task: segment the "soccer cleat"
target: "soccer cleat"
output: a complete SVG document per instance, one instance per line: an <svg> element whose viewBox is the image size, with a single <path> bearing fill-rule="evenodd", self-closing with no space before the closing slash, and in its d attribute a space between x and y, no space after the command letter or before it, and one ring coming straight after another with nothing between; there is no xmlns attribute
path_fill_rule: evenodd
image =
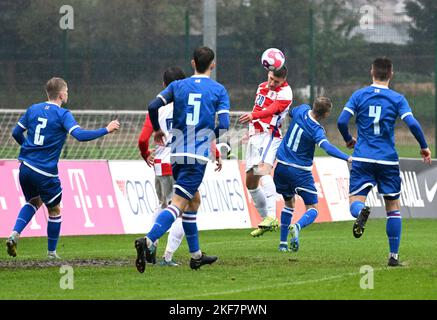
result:
<svg viewBox="0 0 437 320"><path fill-rule="evenodd" d="M365 227L365 225L370 214L370 208L366 206L362 209L353 226L353 234L355 238L360 238L362 235L364 231Z"/></svg>
<svg viewBox="0 0 437 320"><path fill-rule="evenodd" d="M57 255L56 251L48 251L47 254L47 258L51 260L59 260L63 259L61 257Z"/></svg>
<svg viewBox="0 0 437 320"><path fill-rule="evenodd" d="M264 234L265 232L270 231L276 231L279 226L279 223L277 219L269 217L265 217L261 223L259 225L258 223L258 228L254 230L250 233L253 237L258 237Z"/></svg>
<svg viewBox="0 0 437 320"><path fill-rule="evenodd" d="M173 260L173 259L169 261L166 261L164 258L160 260L159 265L161 266L165 266L176 267L180 266L180 264Z"/></svg>
<svg viewBox="0 0 437 320"><path fill-rule="evenodd" d="M139 238L135 240L135 246L137 254L137 257L135 262L137 270L141 273L144 273L146 265L145 252L146 244L146 240L143 238Z"/></svg>
<svg viewBox="0 0 437 320"><path fill-rule="evenodd" d="M206 253L202 253L202 256L198 259L191 258L190 263L190 268L194 270L198 270L201 266L207 264L211 264L215 262L218 258L219 257L214 256L208 256L204 254Z"/></svg>
<svg viewBox="0 0 437 320"><path fill-rule="evenodd" d="M16 257L17 253L17 240L15 237L11 236L11 238L10 236L6 242L7 252L9 256Z"/></svg>
<svg viewBox="0 0 437 320"><path fill-rule="evenodd" d="M282 244L282 242L279 246L278 250L281 252L289 252L289 250L287 244Z"/></svg>
<svg viewBox="0 0 437 320"><path fill-rule="evenodd" d="M292 224L289 228L290 232L290 237L291 235L290 242L290 250L294 252L297 252L299 248L299 230L296 224Z"/></svg>
<svg viewBox="0 0 437 320"><path fill-rule="evenodd" d="M157 260L156 259L157 247L156 245L152 245L152 249L151 247L150 249L145 251L146 253L146 259L147 263L156 264ZM149 250L149 254L148 252Z"/></svg>
<svg viewBox="0 0 437 320"><path fill-rule="evenodd" d="M388 266L393 267L402 266L402 262L401 264L398 257L398 254L390 254L389 257L388 262Z"/></svg>
<svg viewBox="0 0 437 320"><path fill-rule="evenodd" d="M20 234L18 232L14 231L13 231L7 241L6 240L7 252L8 254L13 257L16 257L17 253L17 247Z"/></svg>

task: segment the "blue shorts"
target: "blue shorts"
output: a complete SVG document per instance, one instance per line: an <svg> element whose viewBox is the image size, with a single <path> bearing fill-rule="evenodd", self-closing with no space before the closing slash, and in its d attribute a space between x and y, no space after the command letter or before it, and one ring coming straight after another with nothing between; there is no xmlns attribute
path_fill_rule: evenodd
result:
<svg viewBox="0 0 437 320"><path fill-rule="evenodd" d="M368 192L376 185L378 188L378 192L386 198L390 200L394 200L399 198L401 190L401 182L399 166L397 165L385 165L381 164L356 161L352 162L352 168L350 174L350 187L349 192L351 196L356 195L367 196Z"/></svg>
<svg viewBox="0 0 437 320"><path fill-rule="evenodd" d="M297 168L278 163L275 169L274 174L274 182L276 187L276 191L283 196L285 201L287 201L294 197L296 193L303 198L305 205L312 205L318 203L317 189L316 189L313 176L311 171L307 171Z"/></svg>
<svg viewBox="0 0 437 320"><path fill-rule="evenodd" d="M190 201L194 196L201 184L203 179L207 164L207 162L202 160L194 159L195 161L191 158L189 162L187 162L187 157L172 158L172 171L173 177L175 181L174 186L175 194L176 194Z"/></svg>
<svg viewBox="0 0 437 320"><path fill-rule="evenodd" d="M23 164L20 164L19 179L22 190L26 200L27 201L39 196L46 206L50 208L54 207L60 203L62 196L62 190L60 181L59 177L49 177L41 174L35 171Z"/></svg>

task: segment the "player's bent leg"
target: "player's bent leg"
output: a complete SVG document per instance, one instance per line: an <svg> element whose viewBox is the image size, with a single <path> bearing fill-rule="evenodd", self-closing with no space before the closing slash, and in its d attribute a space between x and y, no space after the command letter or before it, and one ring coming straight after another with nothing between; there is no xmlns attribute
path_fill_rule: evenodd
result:
<svg viewBox="0 0 437 320"><path fill-rule="evenodd" d="M399 195L392 197L388 196L384 197L386 206L387 218L386 228L386 232L388 239L390 251L388 261L388 266L396 267L402 265L399 261L399 249L401 236L402 226L402 218L400 212L400 206Z"/></svg>
<svg viewBox="0 0 437 320"><path fill-rule="evenodd" d="M364 232L367 221L370 214L370 208L367 206L365 206L366 197L369 190L363 190L363 195L358 195L350 196L350 211L353 217L357 217L353 225L353 234L355 238L360 238ZM365 196L364 194L365 191Z"/></svg>
<svg viewBox="0 0 437 320"><path fill-rule="evenodd" d="M300 190L302 189L297 188L299 194L303 199L307 210L301 218L294 224L290 225L290 250L296 253L299 249L299 236L302 229L308 226L314 222L318 215L318 204L317 193L312 193L315 191L310 190L306 191Z"/></svg>
<svg viewBox="0 0 437 320"><path fill-rule="evenodd" d="M7 252L9 256L16 257L17 253L17 249L19 238L21 233L25 228L31 220L34 215L42 204L40 197L39 196L31 199L22 207L17 218L15 225L12 232L6 242Z"/></svg>
<svg viewBox="0 0 437 320"><path fill-rule="evenodd" d="M172 204L162 211L157 218L151 230L146 236L135 240L134 245L137 253L137 257L135 262L137 270L141 273L145 272L146 262L153 263L153 258L155 255L156 249L155 242L168 230L169 230L174 221L175 221L182 211L180 208L184 208L188 205L188 200L175 193L172 199Z"/></svg>

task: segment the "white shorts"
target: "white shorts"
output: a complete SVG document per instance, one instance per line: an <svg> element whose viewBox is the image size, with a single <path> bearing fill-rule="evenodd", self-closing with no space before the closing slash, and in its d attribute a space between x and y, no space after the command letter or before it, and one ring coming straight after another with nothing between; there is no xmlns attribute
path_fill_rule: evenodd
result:
<svg viewBox="0 0 437 320"><path fill-rule="evenodd" d="M166 176L162 176L156 175L155 178L155 188L157 196L159 200L159 204L161 208L165 208L170 202L172 198L173 194L173 190L174 180L172 176L170 175Z"/></svg>
<svg viewBox="0 0 437 320"><path fill-rule="evenodd" d="M273 167L276 158L276 154L282 139L277 137L272 138L272 134L269 132L262 133L256 134L249 138L246 155L246 172L252 169L256 166L262 163L266 163L271 165Z"/></svg>

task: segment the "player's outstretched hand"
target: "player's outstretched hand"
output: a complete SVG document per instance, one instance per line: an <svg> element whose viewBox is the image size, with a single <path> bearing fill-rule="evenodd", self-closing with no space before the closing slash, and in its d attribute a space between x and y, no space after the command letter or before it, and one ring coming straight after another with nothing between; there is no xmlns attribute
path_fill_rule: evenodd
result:
<svg viewBox="0 0 437 320"><path fill-rule="evenodd" d="M346 147L350 149L353 149L354 148L356 143L356 140L353 136L352 139L348 142L346 143Z"/></svg>
<svg viewBox="0 0 437 320"><path fill-rule="evenodd" d="M216 166L215 170L216 172L220 172L222 168L223 162L221 158L222 157L218 157L216 160Z"/></svg>
<svg viewBox="0 0 437 320"><path fill-rule="evenodd" d="M420 153L423 159L424 163L426 163L430 165L431 163L431 152L429 148L425 148L427 149L422 149L421 148Z"/></svg>
<svg viewBox="0 0 437 320"><path fill-rule="evenodd" d="M145 159L148 166L151 167L153 166L155 157L154 149L151 149L150 152L149 156Z"/></svg>
<svg viewBox="0 0 437 320"><path fill-rule="evenodd" d="M239 122L242 124L247 123L253 120L253 117L251 113L247 113L243 115L239 118Z"/></svg>
<svg viewBox="0 0 437 320"><path fill-rule="evenodd" d="M108 133L110 133L114 131L119 129L120 127L120 122L119 124L118 120L114 120L112 121L108 124L106 128L108 131Z"/></svg>
<svg viewBox="0 0 437 320"><path fill-rule="evenodd" d="M164 146L164 142L165 134L160 128L158 131L155 131L154 136L154 140L155 144L159 145L160 146Z"/></svg>
<svg viewBox="0 0 437 320"><path fill-rule="evenodd" d="M353 162L351 155L347 160L348 163L352 163L352 160Z"/></svg>

